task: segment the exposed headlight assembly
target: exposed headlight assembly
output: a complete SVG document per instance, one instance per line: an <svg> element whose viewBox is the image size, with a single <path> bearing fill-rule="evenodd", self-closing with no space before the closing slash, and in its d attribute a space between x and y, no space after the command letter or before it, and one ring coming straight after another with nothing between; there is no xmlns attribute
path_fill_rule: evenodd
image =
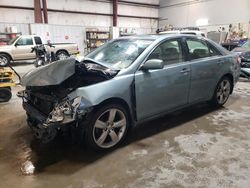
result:
<svg viewBox="0 0 250 188"><path fill-rule="evenodd" d="M57 104L51 112L46 122L47 123L63 122L65 125L65 123L69 123L75 120L76 120L77 114L81 113L82 114L85 105L82 100L82 97L77 97L71 100L67 99L62 102Z"/></svg>

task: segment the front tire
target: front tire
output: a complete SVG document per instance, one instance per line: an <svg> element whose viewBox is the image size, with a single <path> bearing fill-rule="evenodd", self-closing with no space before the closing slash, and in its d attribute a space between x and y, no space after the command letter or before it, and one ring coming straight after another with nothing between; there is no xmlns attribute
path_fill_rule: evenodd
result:
<svg viewBox="0 0 250 188"><path fill-rule="evenodd" d="M69 56L69 54L65 51L60 51L58 52L57 52L56 56L58 60L63 60L68 58Z"/></svg>
<svg viewBox="0 0 250 188"><path fill-rule="evenodd" d="M110 104L102 107L97 110L93 116L90 121L86 126L85 133L85 139L88 145L92 148L96 150L108 150L112 148L117 147L124 139L128 130L129 122L128 114L126 110L123 106L116 104Z"/></svg>
<svg viewBox="0 0 250 188"><path fill-rule="evenodd" d="M227 77L226 76L222 78L217 85L215 90L214 93L212 100L210 101L212 105L216 107L220 107L224 105L227 101L229 97L233 86L231 80Z"/></svg>

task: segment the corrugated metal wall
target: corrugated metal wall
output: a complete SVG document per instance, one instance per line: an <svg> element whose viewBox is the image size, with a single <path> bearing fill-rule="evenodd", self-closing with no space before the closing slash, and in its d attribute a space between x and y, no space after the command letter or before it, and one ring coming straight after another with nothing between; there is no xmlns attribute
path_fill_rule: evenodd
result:
<svg viewBox="0 0 250 188"><path fill-rule="evenodd" d="M29 24L21 23L0 23L0 32L8 32L9 29L7 28L13 27L13 26L17 28L17 32L20 32L24 35L30 34Z"/></svg>
<svg viewBox="0 0 250 188"><path fill-rule="evenodd" d="M53 43L77 43L80 51L83 56L84 52L84 48L85 44L84 43L86 35L85 34L85 28L81 26L67 26L63 25L37 24L30 24L30 28L31 34L35 34L41 36L42 39L44 43L47 43L48 39L49 40Z"/></svg>
<svg viewBox="0 0 250 188"><path fill-rule="evenodd" d="M23 36L24 35L35 34L41 36L42 39L44 43L47 43L47 40L49 40L53 43L77 43L80 51L83 56L84 52L84 48L85 46L84 42L86 37L85 31L85 28L81 26L70 26L60 25L40 24L28 24L8 23L0 23L0 33L3 32L10 32L10 27L15 27L17 30L17 32L21 32Z"/></svg>

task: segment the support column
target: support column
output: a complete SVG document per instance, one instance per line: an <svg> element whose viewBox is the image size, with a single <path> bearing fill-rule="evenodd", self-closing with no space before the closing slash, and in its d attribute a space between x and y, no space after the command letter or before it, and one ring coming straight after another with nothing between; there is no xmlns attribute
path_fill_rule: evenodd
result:
<svg viewBox="0 0 250 188"><path fill-rule="evenodd" d="M42 19L41 6L40 0L34 0L34 9L35 23L43 23Z"/></svg>
<svg viewBox="0 0 250 188"><path fill-rule="evenodd" d="M48 17L47 4L47 0L42 0L43 2L43 9L44 23L46 23L47 25L48 21Z"/></svg>
<svg viewBox="0 0 250 188"><path fill-rule="evenodd" d="M118 6L118 0L113 0L113 27L117 27L117 21L118 13L117 15L118 10L117 12Z"/></svg>

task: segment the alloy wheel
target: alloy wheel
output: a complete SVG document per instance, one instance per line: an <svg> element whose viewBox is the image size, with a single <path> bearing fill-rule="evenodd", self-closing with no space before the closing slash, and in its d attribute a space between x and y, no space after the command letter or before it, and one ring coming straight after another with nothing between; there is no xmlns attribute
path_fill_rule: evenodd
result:
<svg viewBox="0 0 250 188"><path fill-rule="evenodd" d="M217 92L217 100L219 104L224 104L227 100L230 94L231 86L230 82L228 82L230 81L226 79L222 81L219 86Z"/></svg>
<svg viewBox="0 0 250 188"><path fill-rule="evenodd" d="M127 120L125 114L120 110L116 108L112 108L107 110L100 115L95 122L93 129L93 137L95 142L99 147L104 148L110 148L118 143L123 137L126 131L127 125Z"/></svg>

